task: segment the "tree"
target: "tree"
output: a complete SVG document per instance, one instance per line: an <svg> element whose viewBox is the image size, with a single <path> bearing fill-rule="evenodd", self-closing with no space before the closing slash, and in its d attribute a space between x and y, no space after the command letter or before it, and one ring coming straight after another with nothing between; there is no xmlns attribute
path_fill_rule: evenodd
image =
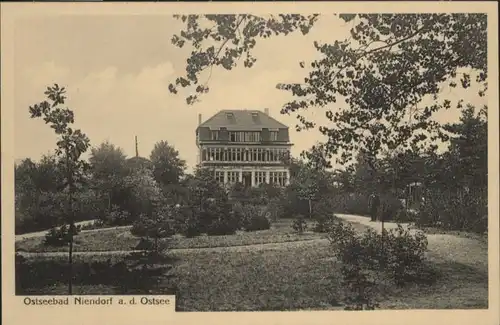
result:
<svg viewBox="0 0 500 325"><path fill-rule="evenodd" d="M143 168L136 170L130 175L125 178L124 185L128 192L128 198L126 204L127 209L130 213L132 218L135 220L142 214L151 215L158 204L163 198L161 194L161 190L158 184L154 178L151 170L147 168Z"/></svg>
<svg viewBox="0 0 500 325"><path fill-rule="evenodd" d="M56 201L60 201L60 196L58 197L57 193L61 193L64 187L64 170L55 155L44 155L37 163L28 158L15 165L15 196L16 218L16 233L40 230L52 227L60 221L58 219L63 213L57 209ZM50 210L45 208L45 206L50 207Z"/></svg>
<svg viewBox="0 0 500 325"><path fill-rule="evenodd" d="M65 222L69 227L69 244L68 261L69 265L68 280L68 291L71 296L72 293L72 267L73 239L76 229L74 219L75 210L74 207L75 199L74 195L77 190L77 186L84 180L87 163L81 159L81 155L89 148L89 138L78 129L75 130L69 126L74 123L74 114L70 109L61 107L65 104L66 96L65 97L66 89L55 83L53 87L48 87L44 94L46 95L48 99L29 107L31 118L42 118L44 122L52 128L59 137L57 143L56 155L61 158L61 162L64 167L65 175L64 184L67 190L67 217Z"/></svg>
<svg viewBox="0 0 500 325"><path fill-rule="evenodd" d="M299 30L305 35L319 19L336 19L353 24L348 38L323 43L315 42L314 46L322 57L308 64L300 62L301 67L310 70L303 83L279 84L278 88L292 93L297 99L284 104L282 114L295 113L299 123L297 127L298 131L317 127L327 138L325 146L329 159L335 155L340 163L352 162L356 152L362 149L367 153L370 162L381 152L415 144L424 147L427 139L437 140L444 135L439 124L431 119L434 113L452 106L449 100L438 102L438 95L443 86L469 88L475 81L479 86L479 97L487 93L487 14L447 14L342 14L335 17L314 15L284 15L260 17L252 15L189 15L175 16L185 24L185 28L172 37L172 43L180 48L190 44L192 51L187 60L186 74L177 78L169 87L170 92L177 93L179 88L187 88L193 92L186 99L189 104L195 103L200 95L210 91L207 82L199 79L205 70L215 67L231 70L236 67L242 57L244 67L250 68L257 62L252 53L259 39L280 35L286 35ZM302 116L299 112L312 107L326 108L326 116L332 122L327 125L318 125ZM427 98L434 98L434 104L423 107L419 104ZM472 72L462 72L462 68L471 69Z"/></svg>
<svg viewBox="0 0 500 325"><path fill-rule="evenodd" d="M488 175L488 161L487 156L488 152L487 115L487 109L483 108L477 112L477 109L471 105L467 105L462 111L462 115L458 123L448 123L443 127L450 134L451 140L448 158L450 162L449 166L456 177L462 177L462 181L465 186L470 188L487 187Z"/></svg>
<svg viewBox="0 0 500 325"><path fill-rule="evenodd" d="M106 208L109 213L112 205L123 205L123 199L119 198L120 193L123 189L124 185L124 180L128 173L126 166L126 156L121 148L117 147L110 142L106 141L99 146L91 149L91 153L89 160L92 170L93 180L96 188L100 191L104 191L107 197L107 203Z"/></svg>
<svg viewBox="0 0 500 325"><path fill-rule="evenodd" d="M189 215L194 224L190 227L191 233L201 233L206 232L211 235L233 234L237 229L237 221L232 219L230 205L228 201L228 196L224 188L214 179L212 170L204 168L197 168L192 178L187 183L188 189Z"/></svg>
<svg viewBox="0 0 500 325"><path fill-rule="evenodd" d="M186 165L185 161L179 158L179 152L166 141L163 140L157 143L156 143L151 153L150 159L153 165L154 171L154 176L158 183L163 185L178 184L185 171Z"/></svg>
<svg viewBox="0 0 500 325"><path fill-rule="evenodd" d="M149 213L143 213L134 223L130 231L132 235L142 237L137 249L141 252L133 252L126 259L131 263L127 266L132 270L133 280L128 285L147 293L150 293L152 287L157 287L161 280L171 268L171 260L166 254L169 247L167 240L174 234L174 222L179 211L174 206L163 205L161 201L155 201L153 210Z"/></svg>

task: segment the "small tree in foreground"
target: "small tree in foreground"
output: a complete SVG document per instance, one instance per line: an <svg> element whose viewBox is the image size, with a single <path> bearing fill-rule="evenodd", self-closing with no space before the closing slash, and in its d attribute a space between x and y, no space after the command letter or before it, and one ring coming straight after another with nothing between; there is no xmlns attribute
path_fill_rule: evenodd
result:
<svg viewBox="0 0 500 325"><path fill-rule="evenodd" d="M74 114L70 109L61 107L65 102L66 98L65 93L65 88L56 84L49 88L44 92L48 99L29 107L31 118L40 118L53 129L58 136L56 154L60 159L64 172L64 186L66 187L67 205L67 214L64 223L68 228L68 235L64 236L69 244L68 261L69 265L68 280L68 293L72 295L72 270L73 238L76 233L75 220L75 193L78 188L78 184L82 182L84 178L84 173L87 167L86 162L79 157L89 148L89 138L79 130L74 130L69 126L74 123Z"/></svg>
<svg viewBox="0 0 500 325"><path fill-rule="evenodd" d="M171 206L157 206L151 215L141 214L139 218L134 224L131 229L131 233L135 236L142 237L134 252L127 257L128 265L131 277L127 285L144 293L150 293L153 288L157 288L160 283L165 277L167 273L171 268L171 259L166 254L169 247L168 238L175 234L174 227L174 223L176 219L177 209Z"/></svg>

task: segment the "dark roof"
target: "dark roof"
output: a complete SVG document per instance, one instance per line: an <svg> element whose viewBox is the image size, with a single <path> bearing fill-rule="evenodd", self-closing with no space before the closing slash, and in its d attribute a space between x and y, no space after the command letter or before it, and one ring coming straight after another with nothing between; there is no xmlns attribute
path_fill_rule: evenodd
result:
<svg viewBox="0 0 500 325"><path fill-rule="evenodd" d="M230 130L238 130L245 131L260 130L264 128L274 129L287 128L288 127L263 112L256 110L222 110L207 120L198 126L201 127L208 127L212 129L217 129L224 127Z"/></svg>

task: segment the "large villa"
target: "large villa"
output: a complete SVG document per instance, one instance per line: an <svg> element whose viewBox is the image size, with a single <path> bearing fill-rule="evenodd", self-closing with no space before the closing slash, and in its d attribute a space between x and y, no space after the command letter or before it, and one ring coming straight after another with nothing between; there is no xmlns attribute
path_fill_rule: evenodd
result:
<svg viewBox="0 0 500 325"><path fill-rule="evenodd" d="M283 187L289 183L289 172L285 158L289 156L291 146L288 127L270 116L267 108L265 112L254 110L222 110L202 123L201 113L199 117L199 124L196 130L196 141L198 149L198 163L201 167L213 169L215 178L220 182L226 185L238 182L242 183L246 186L258 186L263 183L273 183Z"/></svg>

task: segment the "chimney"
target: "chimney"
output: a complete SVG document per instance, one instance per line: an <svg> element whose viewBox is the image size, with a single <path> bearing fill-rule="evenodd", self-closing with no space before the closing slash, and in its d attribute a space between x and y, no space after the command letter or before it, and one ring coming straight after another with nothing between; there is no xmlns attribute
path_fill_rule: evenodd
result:
<svg viewBox="0 0 500 325"><path fill-rule="evenodd" d="M265 108L264 112L265 112L266 115L269 115L269 108Z"/></svg>
<svg viewBox="0 0 500 325"><path fill-rule="evenodd" d="M202 114L199 114L198 117L198 125L201 125L202 121Z"/></svg>
<svg viewBox="0 0 500 325"><path fill-rule="evenodd" d="M138 151L138 147L137 136L135 136L135 145L136 157L139 157Z"/></svg>

